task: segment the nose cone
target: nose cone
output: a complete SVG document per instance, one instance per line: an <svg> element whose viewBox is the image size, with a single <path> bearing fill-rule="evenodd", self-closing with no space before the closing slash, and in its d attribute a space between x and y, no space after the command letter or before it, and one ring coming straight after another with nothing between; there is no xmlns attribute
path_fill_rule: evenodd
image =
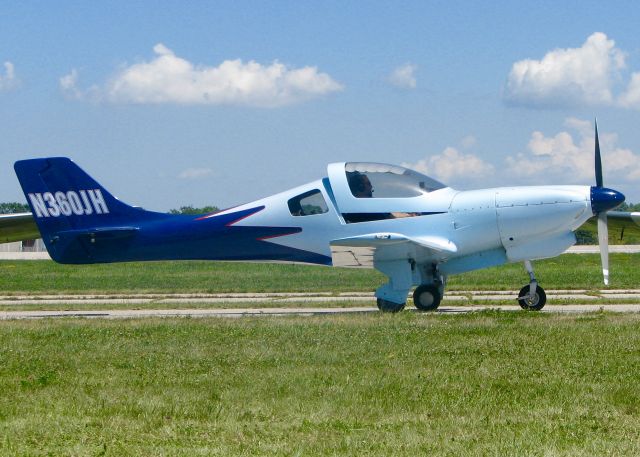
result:
<svg viewBox="0 0 640 457"><path fill-rule="evenodd" d="M601 187L591 187L591 205L593 213L595 214L612 209L623 203L625 200L625 196L621 193L612 189Z"/></svg>

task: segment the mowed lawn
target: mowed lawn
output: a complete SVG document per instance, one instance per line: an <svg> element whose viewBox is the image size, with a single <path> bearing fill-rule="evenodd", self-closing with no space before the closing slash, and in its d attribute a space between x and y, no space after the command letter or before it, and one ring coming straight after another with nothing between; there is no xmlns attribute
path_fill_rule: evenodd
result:
<svg viewBox="0 0 640 457"><path fill-rule="evenodd" d="M0 294L41 293L140 293L144 292L169 293L268 292L331 292L372 291L386 281L385 277L375 270L338 268L302 265L263 263L233 263L194 261L132 263L89 265L60 265L50 261L0 261ZM566 254L556 258L533 262L540 285L546 289L599 289L603 287L599 254ZM522 264L511 264L449 277L447 290L518 290L529 281ZM611 288L640 288L640 254L611 254Z"/></svg>
<svg viewBox="0 0 640 457"><path fill-rule="evenodd" d="M640 456L640 316L633 314L550 315L546 314L483 312L470 315L440 315L415 313L281 318L206 319L0 321L0 455L148 456L243 455L501 455Z"/></svg>

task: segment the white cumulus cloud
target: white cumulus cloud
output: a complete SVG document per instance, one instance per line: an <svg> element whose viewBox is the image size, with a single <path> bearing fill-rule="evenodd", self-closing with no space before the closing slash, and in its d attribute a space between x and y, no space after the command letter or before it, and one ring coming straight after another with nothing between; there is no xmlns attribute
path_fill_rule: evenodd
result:
<svg viewBox="0 0 640 457"><path fill-rule="evenodd" d="M465 154L452 147L447 147L439 154L431 155L422 159L415 163L403 163L402 166L413 169L449 184L456 182L464 184L469 181L477 182L493 174L494 170L494 166L472 153Z"/></svg>
<svg viewBox="0 0 640 457"><path fill-rule="evenodd" d="M613 84L620 74L620 70L625 67L625 53L616 47L614 40L608 38L604 33L597 32L590 35L580 48L556 49L547 53L541 60L526 59L514 63L508 76L504 93L505 100L510 103L527 106L546 107L589 105L608 105L615 104L615 99L612 93Z"/></svg>
<svg viewBox="0 0 640 457"><path fill-rule="evenodd" d="M408 63L399 67L398 67L392 72L388 78L389 82L393 85L400 88L407 89L415 89L417 85L417 81L415 75L417 67L413 64Z"/></svg>
<svg viewBox="0 0 640 457"><path fill-rule="evenodd" d="M77 88L78 73L76 69L73 69L70 73L60 78L59 83L61 88L64 93L71 97L80 99L83 98L83 93Z"/></svg>
<svg viewBox="0 0 640 457"><path fill-rule="evenodd" d="M563 131L549 137L538 131L534 131L528 143L528 152L507 157L507 174L531 183L588 184L595 181L594 168L594 130L591 122L569 117L564 123L571 131ZM604 182L630 182L640 180L640 157L629 149L618 146L618 134L612 133L600 132L599 137L602 155Z"/></svg>
<svg viewBox="0 0 640 457"><path fill-rule="evenodd" d="M213 174L213 170L209 168L189 168L182 171L178 174L178 178L180 179L193 180L205 178Z"/></svg>
<svg viewBox="0 0 640 457"><path fill-rule="evenodd" d="M640 109L640 73L633 73L627 88L625 92L621 94L618 101L620 106L630 108Z"/></svg>
<svg viewBox="0 0 640 457"><path fill-rule="evenodd" d="M63 93L68 97L72 99L81 100L100 101L103 95L101 89L95 85L87 89L80 89L77 84L79 77L78 69L73 69L67 74L59 79L59 85Z"/></svg>
<svg viewBox="0 0 640 457"><path fill-rule="evenodd" d="M296 69L276 61L267 66L254 61L226 60L216 66L195 65L187 60L176 55L173 51L162 44L158 44L153 48L155 56L152 60L131 65L122 69L102 87L95 87L88 91L77 91L77 74L72 73L61 80L61 88L72 95L81 94L86 98L92 98L115 103L158 104L166 103L190 105L195 104L226 105L239 105L261 107L279 107L304 101L330 93L342 90L343 86L326 74L318 71L317 67L308 66Z"/></svg>
<svg viewBox="0 0 640 457"><path fill-rule="evenodd" d="M19 86L19 79L16 77L15 70L13 63L7 61L3 63L4 72L0 72L0 91L8 91L14 89Z"/></svg>

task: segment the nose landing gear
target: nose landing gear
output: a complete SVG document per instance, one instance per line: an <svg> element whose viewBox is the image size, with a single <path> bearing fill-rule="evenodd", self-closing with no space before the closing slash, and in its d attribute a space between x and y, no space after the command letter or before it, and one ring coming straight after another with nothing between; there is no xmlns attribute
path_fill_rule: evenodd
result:
<svg viewBox="0 0 640 457"><path fill-rule="evenodd" d="M518 298L518 302L521 308L527 310L540 311L546 303L546 294L543 288L538 285L531 262L527 260L523 262L530 278L530 283L521 289Z"/></svg>

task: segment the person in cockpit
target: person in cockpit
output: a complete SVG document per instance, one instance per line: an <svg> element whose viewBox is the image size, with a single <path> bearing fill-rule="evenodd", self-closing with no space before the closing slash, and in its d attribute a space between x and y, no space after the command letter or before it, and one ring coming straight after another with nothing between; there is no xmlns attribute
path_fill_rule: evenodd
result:
<svg viewBox="0 0 640 457"><path fill-rule="evenodd" d="M372 198L374 190L368 176L357 171L347 172L347 178L350 190L356 198ZM391 212L389 213L353 213L346 216L347 222L359 222L377 220L400 218L410 217L419 215L418 213L396 212Z"/></svg>
<svg viewBox="0 0 640 457"><path fill-rule="evenodd" d="M374 189L368 177L368 176L357 171L352 172L348 172L348 183L351 191L353 195L357 198L372 198Z"/></svg>

